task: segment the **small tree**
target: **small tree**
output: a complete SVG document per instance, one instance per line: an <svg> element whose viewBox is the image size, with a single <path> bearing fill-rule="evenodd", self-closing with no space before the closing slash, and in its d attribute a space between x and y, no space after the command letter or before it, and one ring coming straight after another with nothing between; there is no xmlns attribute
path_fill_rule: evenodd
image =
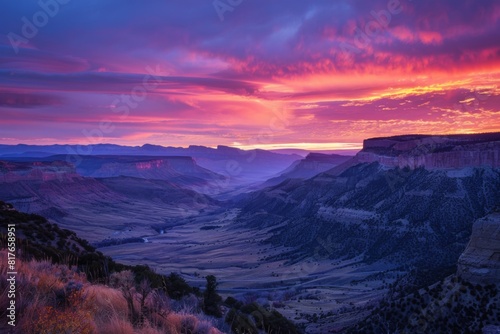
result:
<svg viewBox="0 0 500 334"><path fill-rule="evenodd" d="M222 313L220 307L222 299L220 295L216 291L218 284L215 276L209 274L206 278L207 282L206 287L204 294L203 309L206 315L211 315L217 317L222 317Z"/></svg>
<svg viewBox="0 0 500 334"><path fill-rule="evenodd" d="M151 286L151 284L148 279L143 279L140 284L137 285L136 289L139 294L140 302L140 320L141 324L144 324L146 309L146 300L147 298L153 290Z"/></svg>
<svg viewBox="0 0 500 334"><path fill-rule="evenodd" d="M129 312L129 316L131 323L136 324L139 319L138 313L134 305L134 299L136 290L135 286L135 282L133 273L129 269L124 271L111 274L110 281L111 285L119 289L122 293L127 302Z"/></svg>
<svg viewBox="0 0 500 334"><path fill-rule="evenodd" d="M114 273L110 276L110 281L111 285L119 289L122 293L127 302L129 313L129 318L132 324L143 324L145 319L146 307L146 298L154 291L149 280L145 278L138 284L136 284L135 275L129 270L125 270L125 271ZM137 297L140 307L140 311L136 310L134 302Z"/></svg>

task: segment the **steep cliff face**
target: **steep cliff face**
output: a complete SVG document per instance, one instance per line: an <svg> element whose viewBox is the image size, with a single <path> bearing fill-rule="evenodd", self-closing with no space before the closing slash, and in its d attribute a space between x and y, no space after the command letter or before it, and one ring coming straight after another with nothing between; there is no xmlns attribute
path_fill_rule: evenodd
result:
<svg viewBox="0 0 500 334"><path fill-rule="evenodd" d="M10 183L18 181L39 181L62 180L66 180L79 177L73 165L63 161L45 162L14 162L0 161L0 183Z"/></svg>
<svg viewBox="0 0 500 334"><path fill-rule="evenodd" d="M457 271L458 275L464 279L473 283L486 284L500 284L500 213L497 212L489 215L484 218L477 220L474 224L470 241L466 249L459 259Z"/></svg>
<svg viewBox="0 0 500 334"><path fill-rule="evenodd" d="M278 245L297 248L297 254L313 255L316 248L324 248L318 240L328 239L333 246L326 251L331 256L352 258L361 255L368 261L388 260L427 269L455 265L469 240L472 222L490 212L492 208L500 202L500 169L474 167L467 173L455 173L452 177L448 171L419 169L409 170L383 168L379 163L354 165L336 177L324 173L307 180L293 180L249 194L241 203L241 211L237 221L246 226L261 228L276 226L275 233L270 241Z"/></svg>
<svg viewBox="0 0 500 334"><path fill-rule="evenodd" d="M360 162L377 162L388 167L413 168L424 167L428 169L442 169L487 166L495 168L500 167L500 133L485 134L438 136L415 135L368 139L364 141L363 149L355 158Z"/></svg>

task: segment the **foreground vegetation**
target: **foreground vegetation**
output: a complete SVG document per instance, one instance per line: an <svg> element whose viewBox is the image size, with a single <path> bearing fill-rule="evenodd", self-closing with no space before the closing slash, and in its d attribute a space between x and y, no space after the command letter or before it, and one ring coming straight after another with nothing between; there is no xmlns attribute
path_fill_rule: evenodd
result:
<svg viewBox="0 0 500 334"><path fill-rule="evenodd" d="M146 265L128 266L116 262L97 251L88 242L77 237L75 233L60 228L40 216L20 213L7 204L0 201L0 310L6 310L9 302L7 279L7 224L16 224L17 262L16 326L13 333L126 333L195 333L199 334L228 333L272 333L276 334L301 333L293 324L276 311L269 310L255 303L246 305L230 297L223 301L217 290L216 276L208 275L205 291L191 287L179 274L160 275ZM6 311L0 311L0 316L6 318ZM13 328L3 327L1 331Z"/></svg>
<svg viewBox="0 0 500 334"><path fill-rule="evenodd" d="M452 275L432 285L409 294L392 296L381 302L379 306L373 310L369 316L351 329L350 333L482 333L486 326L500 326L500 297L498 286L492 284L488 285L475 284L462 280L459 276Z"/></svg>

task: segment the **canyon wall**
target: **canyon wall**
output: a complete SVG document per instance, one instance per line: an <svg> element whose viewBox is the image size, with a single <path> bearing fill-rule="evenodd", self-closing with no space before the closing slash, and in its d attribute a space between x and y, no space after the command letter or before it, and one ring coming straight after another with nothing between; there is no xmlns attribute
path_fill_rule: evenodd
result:
<svg viewBox="0 0 500 334"><path fill-rule="evenodd" d="M34 181L66 180L68 180L81 177L77 174L73 165L63 161L45 162L14 162L0 161L0 183L8 183L27 180Z"/></svg>
<svg viewBox="0 0 500 334"><path fill-rule="evenodd" d="M378 162L384 166L401 168L408 167L413 168L424 167L428 169L445 169L486 166L500 168L500 133L492 134L436 136L415 135L368 139L364 141L363 150L358 153L356 157L357 161L363 163Z"/></svg>

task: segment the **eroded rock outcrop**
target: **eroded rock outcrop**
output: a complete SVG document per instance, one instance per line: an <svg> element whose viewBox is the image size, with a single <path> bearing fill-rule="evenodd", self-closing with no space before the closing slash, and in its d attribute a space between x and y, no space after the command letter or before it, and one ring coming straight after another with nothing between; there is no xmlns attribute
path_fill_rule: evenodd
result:
<svg viewBox="0 0 500 334"><path fill-rule="evenodd" d="M33 181L66 180L79 177L73 165L63 161L43 162L16 162L0 161L0 183L9 183L19 181Z"/></svg>
<svg viewBox="0 0 500 334"><path fill-rule="evenodd" d="M464 279L472 283L489 284L500 284L500 212L496 212L476 221L473 226L473 229L470 241L466 249L459 259L458 263L457 274Z"/></svg>
<svg viewBox="0 0 500 334"><path fill-rule="evenodd" d="M101 166L89 176L101 178L106 177L126 176L157 179L167 179L189 173L201 173L196 169L200 169L191 157L168 157L166 158L158 158L142 159L137 161L135 159L120 161L103 162ZM83 172L81 173L85 175L87 173Z"/></svg>
<svg viewBox="0 0 500 334"><path fill-rule="evenodd" d="M489 166L495 168L500 167L500 133L491 133L487 134L457 135L438 136L424 135L411 135L368 139L364 141L363 150L356 155L357 162L378 162L384 166L401 168L408 167L413 168L424 167L428 169L439 169Z"/></svg>

